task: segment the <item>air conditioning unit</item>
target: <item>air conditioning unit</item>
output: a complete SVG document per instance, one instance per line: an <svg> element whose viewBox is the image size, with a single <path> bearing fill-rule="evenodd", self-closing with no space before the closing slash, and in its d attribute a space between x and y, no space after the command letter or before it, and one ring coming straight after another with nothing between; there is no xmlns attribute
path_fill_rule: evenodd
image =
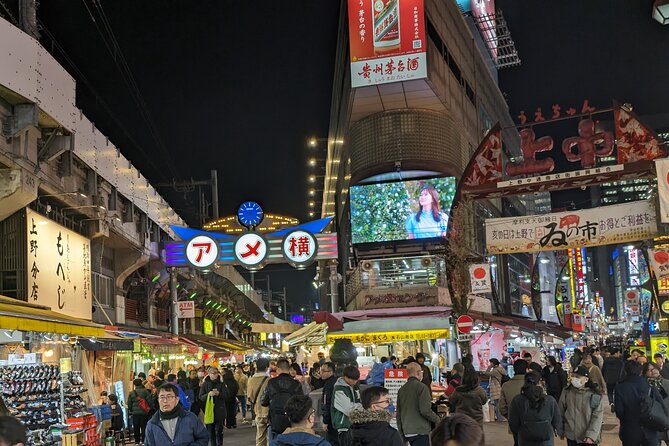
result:
<svg viewBox="0 0 669 446"><path fill-rule="evenodd" d="M361 262L361 269L364 271L371 271L373 268L373 262L372 262L368 260L365 260Z"/></svg>
<svg viewBox="0 0 669 446"><path fill-rule="evenodd" d="M432 258L428 257L426 257L421 259L421 265L426 268L432 265Z"/></svg>

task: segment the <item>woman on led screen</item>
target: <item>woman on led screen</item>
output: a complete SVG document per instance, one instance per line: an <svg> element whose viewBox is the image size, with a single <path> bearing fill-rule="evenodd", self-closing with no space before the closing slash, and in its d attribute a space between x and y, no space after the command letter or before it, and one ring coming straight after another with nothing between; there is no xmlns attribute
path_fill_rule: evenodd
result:
<svg viewBox="0 0 669 446"><path fill-rule="evenodd" d="M408 239L417 239L426 238L445 237L448 223L448 215L440 210L439 195L438 191L434 188L430 186L424 186L420 193L419 200L420 209L414 214L409 214L405 225Z"/></svg>

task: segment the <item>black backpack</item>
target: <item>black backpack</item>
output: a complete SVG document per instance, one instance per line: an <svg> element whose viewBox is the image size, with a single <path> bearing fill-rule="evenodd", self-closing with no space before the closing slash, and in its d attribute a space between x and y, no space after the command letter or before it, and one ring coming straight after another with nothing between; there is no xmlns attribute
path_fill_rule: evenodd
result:
<svg viewBox="0 0 669 446"><path fill-rule="evenodd" d="M291 389L286 389L280 388L275 395L271 397L269 408L269 421L273 432L278 434L282 433L291 426L290 420L288 418L285 414L285 405L289 398L295 395L299 394L299 392L291 391ZM294 384L300 385L296 380Z"/></svg>

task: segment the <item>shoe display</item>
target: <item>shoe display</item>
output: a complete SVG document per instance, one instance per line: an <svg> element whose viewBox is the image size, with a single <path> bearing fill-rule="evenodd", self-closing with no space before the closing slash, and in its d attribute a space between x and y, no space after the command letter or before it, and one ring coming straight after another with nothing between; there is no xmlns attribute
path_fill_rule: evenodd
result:
<svg viewBox="0 0 669 446"><path fill-rule="evenodd" d="M87 390L84 386L84 380L79 371L70 371L61 378L59 366L51 364L33 364L31 365L22 365L0 366L0 397L7 407L11 415L21 420L26 427L28 436L26 446L45 446L56 445L60 443L60 439L52 436L50 428L61 422L61 387L63 387L65 413L64 418L75 417L86 409L86 404L82 396Z"/></svg>

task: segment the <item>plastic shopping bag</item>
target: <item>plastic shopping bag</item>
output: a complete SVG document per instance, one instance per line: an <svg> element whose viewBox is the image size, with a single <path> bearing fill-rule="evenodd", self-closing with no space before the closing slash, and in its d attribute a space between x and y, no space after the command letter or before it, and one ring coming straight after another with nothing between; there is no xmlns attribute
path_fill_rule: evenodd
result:
<svg viewBox="0 0 669 446"><path fill-rule="evenodd" d="M215 422L214 417L214 403L213 396L209 395L208 395L205 408L204 423L205 424L212 424Z"/></svg>

